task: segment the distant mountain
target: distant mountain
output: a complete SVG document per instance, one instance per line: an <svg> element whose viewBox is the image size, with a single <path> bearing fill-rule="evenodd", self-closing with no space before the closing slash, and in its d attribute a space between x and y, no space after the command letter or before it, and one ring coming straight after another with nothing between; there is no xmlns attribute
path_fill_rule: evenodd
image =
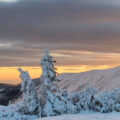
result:
<svg viewBox="0 0 120 120"><path fill-rule="evenodd" d="M2 84L1 82L0 87L0 105L5 105L5 106L9 104L10 101L14 101L13 102L15 101L21 97L22 93L20 89L21 89L21 85L20 84L16 85ZM33 81L34 81L36 86L39 85L39 80L40 82L39 78L37 79L33 79Z"/></svg>
<svg viewBox="0 0 120 120"><path fill-rule="evenodd" d="M0 85L0 105L8 105L9 101L11 101L18 98L22 93L21 93L20 89L20 85L16 85L15 87L15 85L1 84Z"/></svg>
<svg viewBox="0 0 120 120"><path fill-rule="evenodd" d="M85 88L88 84L96 88L100 91L110 90L118 88L119 90L120 88L120 67L118 67L114 68L105 70L94 70L86 72L78 73L64 73L58 76L58 78L62 81L58 83L58 86L61 88L65 89L69 92L76 92L80 91Z"/></svg>
<svg viewBox="0 0 120 120"><path fill-rule="evenodd" d="M59 75L58 78L62 81L58 82L57 81L57 85L61 88L66 90L71 93L72 92L78 92L84 89L88 84L96 88L101 92L102 91L116 89L116 88L120 89L120 67L118 67L114 68L105 70L94 70L86 72L78 73L64 73ZM9 101L14 101L14 102L19 99L21 100L21 94L22 94L20 90L21 87L20 84L15 86L16 85L12 85L0 84L0 105L8 105ZM37 79L33 79L37 88L39 88L40 80L40 78L35 78Z"/></svg>

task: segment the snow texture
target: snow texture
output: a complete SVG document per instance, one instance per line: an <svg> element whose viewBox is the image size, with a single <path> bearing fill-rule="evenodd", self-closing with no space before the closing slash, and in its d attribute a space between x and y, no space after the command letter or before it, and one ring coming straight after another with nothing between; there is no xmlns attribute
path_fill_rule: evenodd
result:
<svg viewBox="0 0 120 120"><path fill-rule="evenodd" d="M73 114L68 115L64 115L55 117L49 117L37 119L34 120L120 120L120 114L118 113L111 113L107 114L95 113L84 113L82 114L77 114L73 115Z"/></svg>

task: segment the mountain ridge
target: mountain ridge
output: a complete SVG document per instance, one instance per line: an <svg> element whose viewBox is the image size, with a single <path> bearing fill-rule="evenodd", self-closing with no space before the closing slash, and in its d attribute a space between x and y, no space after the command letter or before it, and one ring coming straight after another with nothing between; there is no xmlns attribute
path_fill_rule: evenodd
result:
<svg viewBox="0 0 120 120"><path fill-rule="evenodd" d="M58 85L59 86L64 89L65 89L69 92L78 92L83 89L81 88L87 86L89 84L94 87L96 87L99 91L112 90L110 89L120 88L119 85L120 87L120 66L117 67L104 70L93 70L85 72L77 73L64 73L59 75L58 78L62 80ZM114 85L113 83L112 85L113 81L115 81Z"/></svg>

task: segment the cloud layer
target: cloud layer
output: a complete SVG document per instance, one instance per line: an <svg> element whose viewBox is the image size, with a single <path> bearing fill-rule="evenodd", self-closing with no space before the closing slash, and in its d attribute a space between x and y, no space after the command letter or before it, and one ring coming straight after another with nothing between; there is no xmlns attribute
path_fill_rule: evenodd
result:
<svg viewBox="0 0 120 120"><path fill-rule="evenodd" d="M50 49L54 57L58 60L60 60L59 65L80 65L84 64L99 65L112 65L114 64L119 65L120 40L120 4L119 0L102 0L99 1L95 0L20 0L10 3L0 2L0 66L37 66L39 65L38 61L42 55L43 49L46 48ZM112 58L108 56L112 54ZM92 54L85 54L90 53Z"/></svg>

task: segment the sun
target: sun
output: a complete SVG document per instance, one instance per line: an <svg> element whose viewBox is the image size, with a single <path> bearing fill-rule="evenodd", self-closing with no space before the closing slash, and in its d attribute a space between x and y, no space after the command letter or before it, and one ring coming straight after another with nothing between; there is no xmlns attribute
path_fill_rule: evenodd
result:
<svg viewBox="0 0 120 120"><path fill-rule="evenodd" d="M0 0L0 2L16 2L18 0Z"/></svg>

